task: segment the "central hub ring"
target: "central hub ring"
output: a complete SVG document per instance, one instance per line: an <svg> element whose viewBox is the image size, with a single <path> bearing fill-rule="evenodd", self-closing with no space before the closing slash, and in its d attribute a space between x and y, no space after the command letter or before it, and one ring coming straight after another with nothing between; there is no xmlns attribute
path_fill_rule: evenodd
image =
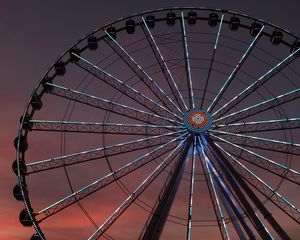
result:
<svg viewBox="0 0 300 240"><path fill-rule="evenodd" d="M201 133L205 132L211 127L212 123L212 118L210 114L207 111L199 109L190 109L184 116L184 123L186 128L191 131L197 133Z"/></svg>

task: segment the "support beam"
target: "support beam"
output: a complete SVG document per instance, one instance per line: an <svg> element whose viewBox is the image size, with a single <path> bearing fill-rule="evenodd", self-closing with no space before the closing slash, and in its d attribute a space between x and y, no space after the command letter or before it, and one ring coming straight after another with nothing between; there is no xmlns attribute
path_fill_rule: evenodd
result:
<svg viewBox="0 0 300 240"><path fill-rule="evenodd" d="M181 180L186 166L186 159L192 143L193 135L187 138L184 148L179 157L179 160L170 180L164 192L158 205L155 210L152 218L148 225L146 230L143 236L142 240L155 240L159 239L163 231L165 223L172 205Z"/></svg>
<svg viewBox="0 0 300 240"><path fill-rule="evenodd" d="M239 161L238 159L239 158L234 156L228 152L218 144L216 143L214 144L221 149L228 157L229 155L229 159L234 167L236 168L243 178L259 192L265 197L268 199L275 205L279 208L292 219L298 223L299 225L300 223L300 210L286 197L280 193L274 188L265 182L253 172Z"/></svg>
<svg viewBox="0 0 300 240"><path fill-rule="evenodd" d="M219 218L217 218L217 219L221 226L221 230L222 238L225 240L230 240L230 238L228 230L222 209L217 191L210 168L209 167L209 160L204 151L204 146L200 138L201 137L198 137L200 146L200 152L198 147L198 149L199 155L203 163L204 166L205 164L206 173L208 176L210 183L211 188L213 193L214 199L214 201L216 204L218 211Z"/></svg>
<svg viewBox="0 0 300 240"><path fill-rule="evenodd" d="M235 155L244 160L260 168L270 172L296 184L300 185L300 172L290 168L289 166L286 166L278 162L266 157L265 156L250 150L218 136L214 135L211 132L210 135L211 136L218 142L220 139L220 142L225 143L230 150L237 153ZM243 154L241 156L240 153L242 150Z"/></svg>
<svg viewBox="0 0 300 240"><path fill-rule="evenodd" d="M234 213L229 204L226 200L223 194L219 193L221 196L221 201L222 201L224 206L227 213L230 218L236 232L239 238L239 240L247 240L240 225L239 224L238 220ZM255 237L254 239L256 239Z"/></svg>
<svg viewBox="0 0 300 240"><path fill-rule="evenodd" d="M208 171L207 173L206 165L203 158L200 157L203 156L202 151L200 151L198 147L197 147L199 158L203 172L203 173L207 187L207 188L210 198L214 211L215 217L216 217L219 230L222 240L226 239L226 234L223 227L223 223L221 226L221 220L222 218L219 211L217 202L216 201L214 197L213 185L209 183L211 178L210 177ZM201 141L199 139L198 143L200 144Z"/></svg>
<svg viewBox="0 0 300 240"><path fill-rule="evenodd" d="M234 200L233 196L225 185L221 175L218 173L213 163L209 160L208 162L208 166L213 174L215 181L218 184L218 188L221 194L225 201L223 203L224 207L225 207L227 212L231 212L229 211L232 210L237 218L240 222L248 236L250 240L255 240L256 238L251 229L248 225L243 216L241 210L237 204ZM243 232L237 230L237 233L242 236L244 236ZM235 225L236 229L240 229L239 228L234 222L233 224ZM228 208L226 208L226 204L228 204ZM239 239L243 239L246 237L242 237ZM232 222L234 221L233 219Z"/></svg>
<svg viewBox="0 0 300 240"><path fill-rule="evenodd" d="M251 220L256 230L263 240L273 240L272 236L269 233L262 222L260 220L257 215L242 191L238 185L235 179L225 165L219 154L216 154L213 147L212 146L214 143L209 139L207 139L207 146L205 150L208 155L212 155L216 160L220 166L225 176L233 191L235 192L236 196L238 196L239 200L244 207L245 212L247 215Z"/></svg>
<svg viewBox="0 0 300 240"><path fill-rule="evenodd" d="M283 239L289 240L291 238L287 234L260 200L252 190L246 183L239 173L238 173L219 149L213 142L212 140L208 138L208 147L210 151L215 157L230 183L233 188L237 193L237 195L240 199L248 213L249 216L252 220L255 225L258 232L263 239L273 239L272 237L260 220L247 200L237 184L237 181L244 191L269 223L278 235Z"/></svg>

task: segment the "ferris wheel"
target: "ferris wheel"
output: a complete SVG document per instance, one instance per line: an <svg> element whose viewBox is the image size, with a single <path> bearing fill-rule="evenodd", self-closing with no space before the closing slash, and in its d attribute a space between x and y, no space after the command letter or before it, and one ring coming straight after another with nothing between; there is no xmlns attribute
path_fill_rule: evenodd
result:
<svg viewBox="0 0 300 240"><path fill-rule="evenodd" d="M300 131L300 72L299 67L300 41L296 35L274 24L239 13L217 9L183 7L142 12L107 24L82 38L61 55L38 82L26 106L20 121L19 133L14 142L18 154L12 168L18 177L18 182L12 191L16 199L25 202L19 216L21 224L36 230L30 240L45 239L188 239L279 239L292 239L294 230L299 229L300 217L299 203L300 165Z"/></svg>

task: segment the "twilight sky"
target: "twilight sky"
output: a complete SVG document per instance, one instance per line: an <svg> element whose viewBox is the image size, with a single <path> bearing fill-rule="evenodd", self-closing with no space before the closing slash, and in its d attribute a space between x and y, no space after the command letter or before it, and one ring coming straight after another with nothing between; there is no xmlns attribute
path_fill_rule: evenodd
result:
<svg viewBox="0 0 300 240"><path fill-rule="evenodd" d="M232 10L260 18L281 26L300 36L299 15L300 2L295 0L275 1L265 1L257 0L249 1L225 0L211 1L206 0L200 1L160 1L156 0L148 1L117 1L113 0L107 1L69 1L36 1L31 0L27 1L6 1L1 3L0 17L1 53L2 54L0 71L1 81L0 96L2 101L1 110L0 151L1 155L0 180L0 240L27 240L32 234L32 229L26 229L19 223L18 218L22 205L13 198L12 190L17 180L11 169L12 162L15 158L15 150L13 146L13 140L17 134L19 119L29 96L36 83L42 75L60 54L71 44L89 32L110 21L142 11L164 7L181 6L204 6ZM82 224L74 215L74 221L65 223L65 228ZM64 226L57 232L65 230Z"/></svg>

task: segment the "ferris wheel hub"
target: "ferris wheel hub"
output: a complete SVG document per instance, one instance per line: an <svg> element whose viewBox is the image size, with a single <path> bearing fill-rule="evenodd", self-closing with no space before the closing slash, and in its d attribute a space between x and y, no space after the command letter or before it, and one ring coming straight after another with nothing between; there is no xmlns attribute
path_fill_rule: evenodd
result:
<svg viewBox="0 0 300 240"><path fill-rule="evenodd" d="M186 128L192 132L197 133L201 133L205 132L211 127L212 123L212 118L210 114L206 111L201 109L194 108L196 109L192 109L185 113L184 118L184 123Z"/></svg>

